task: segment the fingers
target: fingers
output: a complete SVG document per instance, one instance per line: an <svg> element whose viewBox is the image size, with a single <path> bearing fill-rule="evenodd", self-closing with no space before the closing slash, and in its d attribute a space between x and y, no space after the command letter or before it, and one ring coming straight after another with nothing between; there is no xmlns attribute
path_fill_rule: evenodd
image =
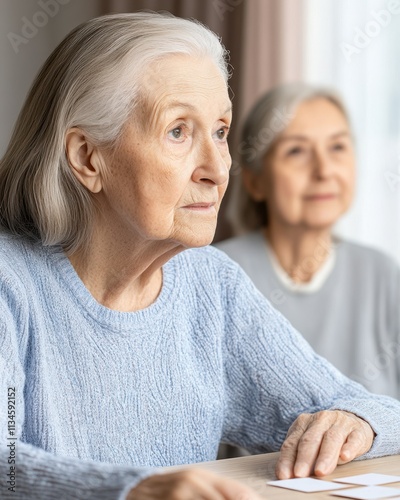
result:
<svg viewBox="0 0 400 500"><path fill-rule="evenodd" d="M314 474L317 476L323 476L331 473L336 467L338 463L339 457L348 438L348 431L347 426L343 419L338 418L326 432L322 436L321 444L318 456L315 461L314 470Z"/></svg>
<svg viewBox="0 0 400 500"><path fill-rule="evenodd" d="M254 491L242 484L236 481L231 480L226 478L218 477L218 482L214 483L214 487L222 494L224 499L228 500L260 500L260 498Z"/></svg>
<svg viewBox="0 0 400 500"><path fill-rule="evenodd" d="M353 430L349 434L346 441L343 446L338 459L338 464L344 464L362 455L370 450L374 440L375 434L371 426L363 419L351 413L342 412L354 421Z"/></svg>
<svg viewBox="0 0 400 500"><path fill-rule="evenodd" d="M308 414L301 414L296 420L289 429L287 436L280 450L280 456L275 470L278 479L286 479L294 477L294 467L297 457L297 450L299 442L302 437L306 432L313 416Z"/></svg>
<svg viewBox="0 0 400 500"><path fill-rule="evenodd" d="M166 500L201 499L214 500L224 500L224 497L212 487L208 485L207 477L203 477L192 470L186 470L178 472L163 474L156 474L147 478L141 482L133 489L129 493L127 500L153 500L157 498L162 498Z"/></svg>
<svg viewBox="0 0 400 500"><path fill-rule="evenodd" d="M199 469L187 469L179 472L164 474L157 474L144 480L131 490L127 498L129 500L153 500L161 498L167 500L260 500L255 492L238 482L218 476L210 472Z"/></svg>
<svg viewBox="0 0 400 500"><path fill-rule="evenodd" d="M363 434L356 430L349 435L347 440L344 444L338 458L338 464L348 463L359 455L358 451L362 447L363 439Z"/></svg>
<svg viewBox="0 0 400 500"><path fill-rule="evenodd" d="M305 477L313 473L319 477L333 472L338 463L345 463L368 451L373 442L373 432L369 424L353 414L342 411L323 411L312 415L305 414L300 416L291 427L281 450L281 456L277 463L276 474L279 479L284 479L292 477Z"/></svg>
<svg viewBox="0 0 400 500"><path fill-rule="evenodd" d="M294 473L295 477L305 477L311 475L317 465L324 471L331 467L335 468L339 454L346 437L342 427L334 419L337 417L330 412L319 412L310 419L310 424L307 430L300 439L298 444L296 461L294 465Z"/></svg>

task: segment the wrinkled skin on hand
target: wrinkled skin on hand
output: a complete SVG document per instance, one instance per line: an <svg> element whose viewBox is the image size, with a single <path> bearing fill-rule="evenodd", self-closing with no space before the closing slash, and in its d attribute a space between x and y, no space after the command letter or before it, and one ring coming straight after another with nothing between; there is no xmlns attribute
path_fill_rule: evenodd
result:
<svg viewBox="0 0 400 500"><path fill-rule="evenodd" d="M286 479L294 477L306 477L310 475L322 476L332 473L337 465L346 463L369 451L372 445L374 437L374 431L367 422L353 414L345 411L323 411L313 414L303 414L298 417L290 428L281 449L280 457L277 463L276 472L278 479Z"/></svg>

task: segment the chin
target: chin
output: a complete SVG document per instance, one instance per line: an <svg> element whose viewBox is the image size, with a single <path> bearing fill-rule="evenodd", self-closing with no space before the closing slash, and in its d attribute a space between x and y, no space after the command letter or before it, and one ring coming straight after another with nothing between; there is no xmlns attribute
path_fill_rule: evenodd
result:
<svg viewBox="0 0 400 500"><path fill-rule="evenodd" d="M326 229L333 226L337 222L340 217L340 214L334 213L336 214L313 214L313 216L308 219L308 223L309 227L317 229Z"/></svg>
<svg viewBox="0 0 400 500"><path fill-rule="evenodd" d="M215 233L215 229L212 231L203 231L196 234L192 234L186 238L182 238L181 242L184 247L189 248L197 248L206 246L211 244L213 240Z"/></svg>
<svg viewBox="0 0 400 500"><path fill-rule="evenodd" d="M211 244L213 240L213 237L209 238L201 238L189 241L186 245L185 243L186 248L198 248L206 246Z"/></svg>
<svg viewBox="0 0 400 500"><path fill-rule="evenodd" d="M308 228L315 230L324 230L331 229L337 221L337 219L333 220L329 219L330 220L325 220L313 221L308 224Z"/></svg>

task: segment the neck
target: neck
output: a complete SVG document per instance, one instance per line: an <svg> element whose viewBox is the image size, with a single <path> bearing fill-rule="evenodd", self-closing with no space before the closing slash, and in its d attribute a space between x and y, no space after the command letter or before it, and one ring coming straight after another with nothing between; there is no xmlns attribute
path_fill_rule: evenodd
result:
<svg viewBox="0 0 400 500"><path fill-rule="evenodd" d="M112 231L105 229L99 229L99 224L94 231L89 244L85 251L79 251L69 255L70 262L85 285L95 299L101 304L109 308L123 312L136 311L147 307L155 301L162 288L162 266L175 255L184 249L175 243L154 241L142 241L137 238L131 240L127 238L123 240L116 238Z"/></svg>
<svg viewBox="0 0 400 500"><path fill-rule="evenodd" d="M329 255L332 244L332 236L330 228L318 230L312 230L305 228L282 227L275 223L271 223L264 231L264 234L272 248L280 264L287 274L291 277L293 281L300 283L309 282L317 271L321 268Z"/></svg>

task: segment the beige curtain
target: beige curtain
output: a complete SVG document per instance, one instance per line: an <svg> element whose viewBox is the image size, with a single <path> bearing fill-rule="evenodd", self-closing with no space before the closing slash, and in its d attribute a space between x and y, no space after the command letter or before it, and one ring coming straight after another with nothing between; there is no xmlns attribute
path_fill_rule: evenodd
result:
<svg viewBox="0 0 400 500"><path fill-rule="evenodd" d="M300 76L303 39L301 27L304 5L304 0L101 0L102 13L133 12L145 9L157 11L165 10L184 18L195 18L208 26L221 37L224 44L230 52L230 62L234 70L230 85L232 90L234 107L234 119L231 136L230 146L233 159L235 155L238 128L244 115L261 94L276 84L299 80ZM215 242L232 235L232 229L225 218L227 202L233 191L230 185L221 209ZM231 184L238 182L237 169L231 175Z"/></svg>

